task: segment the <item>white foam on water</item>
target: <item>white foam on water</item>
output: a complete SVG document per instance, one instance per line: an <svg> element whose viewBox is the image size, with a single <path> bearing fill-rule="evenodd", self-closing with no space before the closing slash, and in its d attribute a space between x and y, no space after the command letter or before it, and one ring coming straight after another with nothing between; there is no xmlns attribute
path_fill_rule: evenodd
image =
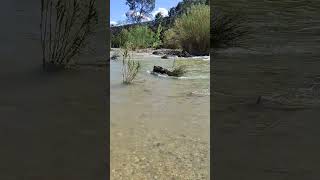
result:
<svg viewBox="0 0 320 180"><path fill-rule="evenodd" d="M209 79L209 77L207 76L193 76L185 77L187 76L184 76L180 77L175 77L178 79L185 79L189 80L202 79Z"/></svg>
<svg viewBox="0 0 320 180"><path fill-rule="evenodd" d="M159 77L169 78L173 79L188 80L203 79L208 79L211 77L205 76L192 76L186 77L188 76L175 77L161 74L153 72L154 71L149 71L148 69L147 73L158 76Z"/></svg>
<svg viewBox="0 0 320 180"><path fill-rule="evenodd" d="M167 78L170 76L166 75L165 75L153 72L154 71L149 71L148 69L147 73L158 76L158 77L162 77Z"/></svg>

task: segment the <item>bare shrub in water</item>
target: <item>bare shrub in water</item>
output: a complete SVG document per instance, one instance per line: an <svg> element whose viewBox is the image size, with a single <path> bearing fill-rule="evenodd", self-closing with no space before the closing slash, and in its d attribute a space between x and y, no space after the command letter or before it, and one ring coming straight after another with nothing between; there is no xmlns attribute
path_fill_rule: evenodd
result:
<svg viewBox="0 0 320 180"><path fill-rule="evenodd" d="M172 73L172 76L180 77L187 73L187 69L185 68L188 68L184 65L177 65L176 63L176 59L174 59L171 73Z"/></svg>
<svg viewBox="0 0 320 180"><path fill-rule="evenodd" d="M135 61L131 59L131 55L129 53L130 46L125 46L123 50L122 70L123 82L125 84L131 84L132 82L136 77L139 71L140 71L141 65L139 61Z"/></svg>
<svg viewBox="0 0 320 180"><path fill-rule="evenodd" d="M95 8L95 0L41 0L41 21L40 26L41 34L42 60L43 68L63 68L71 62L72 58L80 53L87 44L87 40L92 33L94 28L97 23L97 12Z"/></svg>
<svg viewBox="0 0 320 180"><path fill-rule="evenodd" d="M178 65L180 66L175 66L172 71L172 75L177 77L181 77L182 76L187 72L186 67L185 65Z"/></svg>

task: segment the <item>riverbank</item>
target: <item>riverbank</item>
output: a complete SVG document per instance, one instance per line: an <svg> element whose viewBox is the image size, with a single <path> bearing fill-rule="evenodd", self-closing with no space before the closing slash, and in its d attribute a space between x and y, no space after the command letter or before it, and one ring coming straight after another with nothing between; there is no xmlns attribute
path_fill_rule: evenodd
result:
<svg viewBox="0 0 320 180"><path fill-rule="evenodd" d="M197 59L210 60L210 55L198 56L191 55L188 53L180 49L161 49L148 48L144 49L138 49L134 51L131 51L131 53L133 53L148 56L160 57L162 59L178 59L176 58L183 59ZM110 55L111 59L115 58L120 56L120 48L111 48L111 52Z"/></svg>

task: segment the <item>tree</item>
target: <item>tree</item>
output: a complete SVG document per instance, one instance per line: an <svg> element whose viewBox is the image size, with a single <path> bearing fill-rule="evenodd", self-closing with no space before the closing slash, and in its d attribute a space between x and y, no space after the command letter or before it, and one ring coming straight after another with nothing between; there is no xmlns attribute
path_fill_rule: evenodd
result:
<svg viewBox="0 0 320 180"><path fill-rule="evenodd" d="M198 5L202 4L209 5L209 0L184 0L180 2L179 2L176 7L171 8L169 11L169 17L176 18L174 17L179 16L186 13L190 7L194 5Z"/></svg>
<svg viewBox="0 0 320 180"><path fill-rule="evenodd" d="M149 19L151 15L151 12L154 10L155 6L155 0L127 0L125 4L129 6L129 10L126 14L127 17L129 21L135 23L139 23L143 20L145 19Z"/></svg>
<svg viewBox="0 0 320 180"><path fill-rule="evenodd" d="M156 14L155 17L155 23L157 27L161 24L163 23L164 19L164 18L161 12L160 12Z"/></svg>

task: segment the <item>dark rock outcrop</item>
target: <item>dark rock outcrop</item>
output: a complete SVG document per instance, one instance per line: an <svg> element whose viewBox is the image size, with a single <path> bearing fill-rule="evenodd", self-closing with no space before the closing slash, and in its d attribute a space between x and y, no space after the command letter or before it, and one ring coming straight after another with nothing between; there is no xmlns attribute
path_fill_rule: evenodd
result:
<svg viewBox="0 0 320 180"><path fill-rule="evenodd" d="M159 49L161 50L156 50L152 52L153 55L157 55L162 56L162 59L168 59L168 57L178 56L179 57L192 57L192 55L186 51L182 50L184 51L169 49Z"/></svg>
<svg viewBox="0 0 320 180"><path fill-rule="evenodd" d="M182 51L178 56L179 57L191 57L193 56L186 51Z"/></svg>
<svg viewBox="0 0 320 180"><path fill-rule="evenodd" d="M165 55L160 58L164 59L169 59L168 55Z"/></svg>
<svg viewBox="0 0 320 180"><path fill-rule="evenodd" d="M112 55L110 59L113 60L117 60L120 56L117 54L113 54L115 55Z"/></svg>
<svg viewBox="0 0 320 180"><path fill-rule="evenodd" d="M153 72L161 74L165 74L169 76L175 76L175 74L171 71L170 71L167 69L160 66L154 66L153 68Z"/></svg>

